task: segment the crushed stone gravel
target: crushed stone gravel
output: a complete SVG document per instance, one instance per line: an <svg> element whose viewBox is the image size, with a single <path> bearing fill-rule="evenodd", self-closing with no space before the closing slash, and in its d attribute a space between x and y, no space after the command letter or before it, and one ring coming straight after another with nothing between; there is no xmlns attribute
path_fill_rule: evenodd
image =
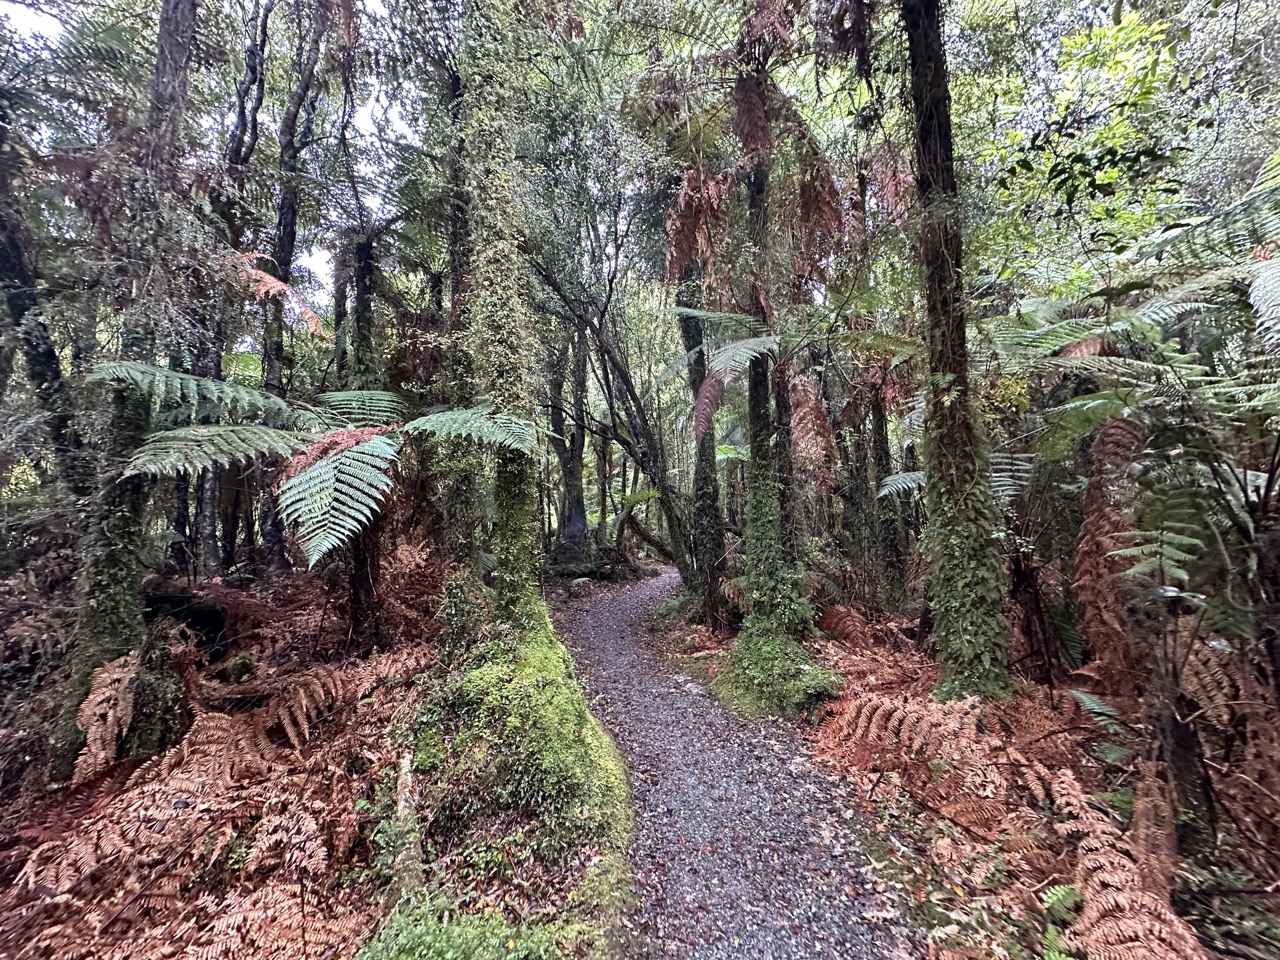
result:
<svg viewBox="0 0 1280 960"><path fill-rule="evenodd" d="M911 958L920 956L895 905L875 892L876 878L853 832L852 808L840 802L841 784L812 765L806 746L789 726L779 721L750 722L728 713L710 692L641 642L639 626L660 600L679 587L674 572L647 581L593 591L592 597L569 608L562 627L598 716L616 739L629 766L637 809L637 837L630 854L638 902L626 920L626 955L635 958L681 957L696 960L786 960Z"/></svg>

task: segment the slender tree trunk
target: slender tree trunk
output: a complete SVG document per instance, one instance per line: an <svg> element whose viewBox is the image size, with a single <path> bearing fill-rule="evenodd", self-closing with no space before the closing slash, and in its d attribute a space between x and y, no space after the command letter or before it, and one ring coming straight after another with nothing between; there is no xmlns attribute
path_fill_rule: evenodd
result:
<svg viewBox="0 0 1280 960"><path fill-rule="evenodd" d="M297 239L297 226L302 195L300 175L302 154L311 145L314 114L313 85L324 37L328 30L330 17L328 0L317 0L312 12L309 36L300 41L296 59L296 83L288 99L279 129L279 170L280 190L271 259L265 269L283 283L291 282ZM276 296L268 305L264 322L264 391L275 396L284 397L284 301ZM288 570L289 564L285 549L283 525L277 513L274 498L268 495L261 500L260 526L268 572L277 573Z"/></svg>
<svg viewBox="0 0 1280 960"><path fill-rule="evenodd" d="M902 11L907 36L915 127L916 178L922 214L919 242L920 260L924 273L930 372L925 431L925 469L930 528L926 537L934 631L945 676L941 692L948 695L1008 696L1008 627L1002 605L1006 574L995 539L998 518L990 488L988 453L970 396L962 274L962 247L941 0L904 0Z"/></svg>
<svg viewBox="0 0 1280 960"><path fill-rule="evenodd" d="M558 543L554 551L557 564L578 564L586 561L587 514L585 496L583 457L586 433L584 429L587 385L587 355L583 332L574 329L563 344L554 361L550 384L551 404L549 419L551 428L550 442L561 470L563 499L558 532ZM565 414L564 388L567 376L572 394L573 423Z"/></svg>
<svg viewBox="0 0 1280 960"><path fill-rule="evenodd" d="M782 510L775 423L771 408L772 379L770 372L772 360L767 354L753 357L748 367L748 430L750 454L747 470L745 514L748 581L750 609L744 632L775 633L788 637L799 636L811 620L811 612L800 591L800 572L783 543ZM748 232L761 260L767 244L768 162L759 155L747 181ZM770 326L765 291L758 280L753 281L752 312L763 325Z"/></svg>
<svg viewBox="0 0 1280 960"><path fill-rule="evenodd" d="M375 266L372 238L363 236L353 243L352 311L348 319L351 335L350 361L341 387L346 390L363 390L380 389L385 386L377 372L378 362L374 345L372 292ZM351 552L350 595L350 619L353 638L382 647L389 639L382 622L379 592L382 540L386 525L384 514L379 514L375 521L367 526L355 540Z"/></svg>
<svg viewBox="0 0 1280 960"><path fill-rule="evenodd" d="M877 552L882 575L881 599L887 609L898 610L902 602L906 578L907 549L897 498L892 496L879 496L879 489L884 480L893 473L887 419L882 392L876 388L872 393L870 404L871 422L871 458L872 464L871 487L874 496Z"/></svg>
<svg viewBox="0 0 1280 960"><path fill-rule="evenodd" d="M728 614L721 591L725 556L725 526L721 509L716 457L716 439L714 422L697 442L694 465L693 550L694 571L702 581L703 609L706 623L717 631L728 629ZM683 344L688 358L688 382L695 401L706 377L707 362L702 321L695 316L681 312L679 318ZM677 307L697 308L700 304L697 285L697 271L691 265L683 271L677 291Z"/></svg>

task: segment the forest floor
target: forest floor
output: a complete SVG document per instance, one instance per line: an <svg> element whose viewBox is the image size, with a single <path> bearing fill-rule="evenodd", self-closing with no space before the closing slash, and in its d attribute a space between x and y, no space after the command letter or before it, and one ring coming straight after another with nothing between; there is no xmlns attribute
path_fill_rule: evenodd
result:
<svg viewBox="0 0 1280 960"><path fill-rule="evenodd" d="M878 881L855 833L861 815L843 780L823 774L811 761L808 747L791 726L776 720L749 721L729 713L706 688L645 643L641 624L679 584L671 571L633 585L595 587L589 599L572 604L558 620L600 718L610 730L628 763L637 807L637 836L631 854L637 901L626 922L627 954L632 957L745 958L752 960L903 958L915 956L902 915L889 898L877 892Z"/></svg>

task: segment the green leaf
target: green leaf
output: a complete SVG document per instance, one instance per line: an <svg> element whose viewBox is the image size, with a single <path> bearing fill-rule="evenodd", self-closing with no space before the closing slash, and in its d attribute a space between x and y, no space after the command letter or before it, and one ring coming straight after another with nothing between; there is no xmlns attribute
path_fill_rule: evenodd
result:
<svg viewBox="0 0 1280 960"><path fill-rule="evenodd" d="M391 392L370 390L360 390L324 393L316 398L317 404L341 418L352 427L381 426L404 422L409 412L409 406L403 398Z"/></svg>
<svg viewBox="0 0 1280 960"><path fill-rule="evenodd" d="M877 496L881 497L901 494L912 493L923 488L925 481L925 476L922 470L896 473L885 477L880 486Z"/></svg>
<svg viewBox="0 0 1280 960"><path fill-rule="evenodd" d="M91 382L103 382L129 386L151 399L158 405L185 405L193 410L201 403L213 405L229 416L243 417L252 414L264 414L287 417L292 409L283 399L243 385L192 375L137 361L112 361L98 365L87 379Z"/></svg>

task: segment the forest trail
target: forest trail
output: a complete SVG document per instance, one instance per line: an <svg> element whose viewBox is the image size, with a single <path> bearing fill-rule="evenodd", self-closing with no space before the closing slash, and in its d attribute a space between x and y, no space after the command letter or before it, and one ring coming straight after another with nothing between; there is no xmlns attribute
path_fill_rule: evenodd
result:
<svg viewBox="0 0 1280 960"><path fill-rule="evenodd" d="M878 902L869 863L847 825L853 809L840 803L841 783L815 770L804 745L790 728L777 721L749 722L729 714L704 686L681 674L641 642L637 632L644 617L679 585L675 573L623 587L607 588L568 612L563 629L598 715L618 743L629 766L637 809L637 838L631 852L639 901L628 919L629 956L754 960L901 958L912 957L896 911Z"/></svg>

